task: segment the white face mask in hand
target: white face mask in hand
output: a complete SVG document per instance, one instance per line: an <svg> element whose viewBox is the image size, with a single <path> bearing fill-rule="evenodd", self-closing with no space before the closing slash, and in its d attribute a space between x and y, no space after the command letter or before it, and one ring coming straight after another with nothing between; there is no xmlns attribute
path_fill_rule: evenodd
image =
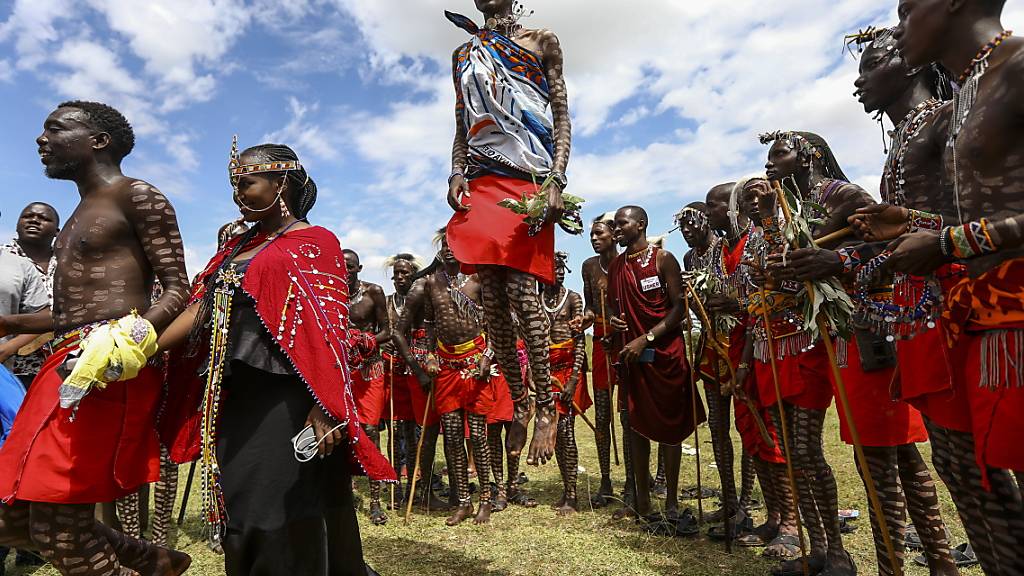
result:
<svg viewBox="0 0 1024 576"><path fill-rule="evenodd" d="M319 444L329 435L343 426L343 424L339 424L330 430L324 437L319 440L316 439L316 435L312 425L308 425L294 437L291 439L296 460L302 463L308 462L316 457Z"/></svg>

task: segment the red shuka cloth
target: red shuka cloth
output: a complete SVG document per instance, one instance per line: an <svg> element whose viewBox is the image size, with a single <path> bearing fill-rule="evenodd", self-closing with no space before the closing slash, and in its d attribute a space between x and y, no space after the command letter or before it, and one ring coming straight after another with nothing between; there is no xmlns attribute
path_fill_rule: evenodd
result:
<svg viewBox="0 0 1024 576"><path fill-rule="evenodd" d="M520 199L523 194L532 195L538 192L538 185L521 179L491 175L472 179L469 184L471 196L465 201L470 207L469 211L456 212L451 218L447 226L447 238L450 249L462 265L462 271L467 274L474 274L477 265L498 265L529 273L545 284L554 284L554 225L545 225L535 237L528 236L528 225L523 222L525 217L497 204L507 198Z"/></svg>
<svg viewBox="0 0 1024 576"><path fill-rule="evenodd" d="M404 362L385 352L382 355L385 367L385 392L387 400L387 407L385 411L385 418L396 421L414 421L414 411L410 389L410 385L418 386L418 382L413 374L407 374Z"/></svg>
<svg viewBox="0 0 1024 576"><path fill-rule="evenodd" d="M629 417L634 431L651 440L672 445L679 444L694 432L695 427L706 419L703 403L698 401L697 422L693 421L692 405L696 391L690 381L683 340L679 332L671 331L648 345L655 350L654 363L635 363L627 366L621 382L627 390ZM625 319L628 326L624 341L628 342L643 335L668 315L673 305L664 289L664 279L660 279L660 287L644 291L641 285L641 280L658 277L657 262L659 249L652 246L650 259L646 266L641 266L640 259L623 254L616 257L609 266L609 296Z"/></svg>
<svg viewBox="0 0 1024 576"><path fill-rule="evenodd" d="M550 392L554 393L561 392L562 388L571 378L575 359L575 341L571 344L562 348L551 347L549 356L551 380ZM556 409L560 415L568 415L571 407L575 413L586 412L593 404L587 386L586 372L582 368L572 397L577 407L572 407L569 402L560 401L556 403Z"/></svg>
<svg viewBox="0 0 1024 576"><path fill-rule="evenodd" d="M257 313L268 330L275 331L281 322L282 310L287 312L287 327L295 327L294 345L286 345L290 337L280 340L281 347L319 405L338 422L347 422L345 429L350 451L348 455L354 474L366 474L371 480L396 481L396 471L360 427L354 399L347 352L348 298L344 260L337 238L329 230L314 226L290 231L270 243L251 260L242 282L242 289L255 300ZM179 354L172 356L169 379L170 391L162 415L160 430L174 461L181 463L196 459L199 455L200 441L201 404L206 382L198 376L198 358L188 359ZM201 299L207 288L213 289L213 274L242 237L229 241L213 258L194 283L191 302ZM257 235L252 246L264 239Z"/></svg>
<svg viewBox="0 0 1024 576"><path fill-rule="evenodd" d="M351 369L351 383L360 425L377 426L387 413L388 405L388 389L386 385L386 374L372 367L365 371L358 369Z"/></svg>
<svg viewBox="0 0 1024 576"><path fill-rule="evenodd" d="M980 386L983 359L982 355L984 334L967 332L959 338L957 346L962 347L966 354L966 359L963 364L972 431L974 439L976 460L983 472L983 478L987 487L987 467L1008 469L1024 473L1024 390L1024 381L1019 380L1012 369L1003 374L999 385L995 387ZM1024 329L1008 330L1007 343L1010 351L1024 347ZM1024 358L1016 357L1016 362L1023 362Z"/></svg>
<svg viewBox="0 0 1024 576"><path fill-rule="evenodd" d="M857 341L854 337L848 343L848 357L847 366L839 369L846 389L852 415L863 445L873 447L892 447L927 441L928 437L920 413L909 404L901 400L893 399L892 387L895 367L869 372L862 371ZM840 423L841 439L848 444L853 444L848 422L837 391L835 396ZM905 370L913 370L915 366L904 366ZM836 392L835 378L830 378Z"/></svg>
<svg viewBox="0 0 1024 576"><path fill-rule="evenodd" d="M58 389L63 381L57 370L69 353L78 348L77 344L57 351L47 359L31 386L17 415L8 438L0 451L0 499L69 504L87 504L111 501L135 492L139 486L158 480L160 449L155 426L163 379L159 369L147 365L134 380L109 383L105 389L94 388L79 404L74 420L70 420L72 410L59 407Z"/></svg>
<svg viewBox="0 0 1024 576"><path fill-rule="evenodd" d="M971 432L971 418L962 376L962 369L953 370L954 358L966 355L966 350L951 350L947 348L943 328L938 326L920 333L908 340L901 340L896 343L898 360L901 397L931 421L943 428L964 432ZM960 358L959 363L961 366L965 358ZM961 377L954 377L959 372Z"/></svg>
<svg viewBox="0 0 1024 576"><path fill-rule="evenodd" d="M775 428L767 407L761 401L755 379L755 370L749 370L747 379L741 386L756 407L769 435L773 440L773 444L766 443L761 435L754 417L747 404L734 396L735 426L740 435L743 449L746 454L757 457L764 461L772 463L785 463L781 439ZM746 327L742 323L733 329L729 342L729 356L734 368L742 362L743 352L746 336Z"/></svg>
<svg viewBox="0 0 1024 576"><path fill-rule="evenodd" d="M486 348L486 339L481 335L472 341L473 347L464 353L449 352L439 341L436 353L440 364L440 373L434 378L435 404L437 412L442 415L458 410L464 410L469 413L483 415L489 414L495 403L494 393L489 379L481 380L475 377L478 361L475 357L480 356Z"/></svg>
<svg viewBox="0 0 1024 576"><path fill-rule="evenodd" d="M497 376L492 376L491 380L492 392L495 401L493 408L487 413L487 424L493 424L507 422L511 422L513 419L514 406L511 397L511 393L506 378L500 374Z"/></svg>
<svg viewBox="0 0 1024 576"><path fill-rule="evenodd" d="M792 405L807 409L826 410L831 405L832 397L830 362L824 344L819 342L809 351L776 360L779 382L783 400ZM771 363L754 360L754 366L759 396L765 406L773 406L777 399Z"/></svg>

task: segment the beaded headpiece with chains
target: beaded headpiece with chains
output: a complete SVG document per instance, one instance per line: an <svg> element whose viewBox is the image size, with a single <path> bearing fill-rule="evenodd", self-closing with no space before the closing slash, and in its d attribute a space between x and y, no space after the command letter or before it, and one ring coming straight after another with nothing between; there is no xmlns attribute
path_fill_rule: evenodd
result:
<svg viewBox="0 0 1024 576"><path fill-rule="evenodd" d="M703 211L692 206L686 206L675 215L674 219L677 224L677 228L685 224L700 229L708 228L709 222L707 214Z"/></svg>
<svg viewBox="0 0 1024 576"><path fill-rule="evenodd" d="M232 144L229 162L229 176L233 186L237 185L238 177L243 175L250 174L270 172L286 172L292 170L298 170L302 168L301 164L297 161L282 161L262 162L247 164L242 164L240 160L240 153L238 147L238 138L235 134L232 140Z"/></svg>
<svg viewBox="0 0 1024 576"><path fill-rule="evenodd" d="M768 145L780 140L787 143L793 149L807 154L819 159L822 159L822 152L816 147L811 144L804 136L797 132L793 131L772 131L774 132L763 133L759 135L759 140L761 144Z"/></svg>

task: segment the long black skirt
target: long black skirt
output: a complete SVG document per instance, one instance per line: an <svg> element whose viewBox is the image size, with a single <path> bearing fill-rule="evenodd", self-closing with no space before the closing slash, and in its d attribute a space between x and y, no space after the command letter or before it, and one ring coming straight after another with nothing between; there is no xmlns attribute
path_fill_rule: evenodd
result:
<svg viewBox="0 0 1024 576"><path fill-rule="evenodd" d="M344 454L339 450L327 458L301 463L295 459L291 439L303 428L313 404L311 394L299 377L267 373L233 361L230 379L225 384L217 440L217 452L228 516L227 529L223 543L226 575L233 576L309 575L314 576L366 576L353 500L351 480Z"/></svg>

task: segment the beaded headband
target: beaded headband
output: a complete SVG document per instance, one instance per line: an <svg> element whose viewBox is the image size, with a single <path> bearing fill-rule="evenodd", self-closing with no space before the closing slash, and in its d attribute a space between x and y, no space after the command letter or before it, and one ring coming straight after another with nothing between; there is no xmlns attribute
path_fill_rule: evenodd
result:
<svg viewBox="0 0 1024 576"><path fill-rule="evenodd" d="M302 165L297 161L282 161L264 162L248 164L241 164L240 159L240 154L238 148L237 135L233 135L232 144L229 162L229 176L234 182L240 175L270 172L283 172L302 169Z"/></svg>
<svg viewBox="0 0 1024 576"><path fill-rule="evenodd" d="M853 54L853 45L856 45L858 52L862 53L866 48L885 49L890 56L897 53L896 49L895 28L884 28L880 29L871 26L852 34L848 34L844 36L844 41L846 48Z"/></svg>
<svg viewBox="0 0 1024 576"><path fill-rule="evenodd" d="M707 214L701 210L688 206L685 207L676 214L674 219L678 225L687 224L699 228L704 228L708 226L709 222Z"/></svg>
<svg viewBox="0 0 1024 576"><path fill-rule="evenodd" d="M567 262L569 257L568 253L562 251L558 251L554 254L556 269L563 269L569 273L573 272L568 268Z"/></svg>
<svg viewBox="0 0 1024 576"><path fill-rule="evenodd" d="M797 132L791 132L775 131L766 133L759 134L759 141L763 144L768 145L780 140L785 141L798 151L806 153L819 159L823 158L820 150L811 144L807 139Z"/></svg>

